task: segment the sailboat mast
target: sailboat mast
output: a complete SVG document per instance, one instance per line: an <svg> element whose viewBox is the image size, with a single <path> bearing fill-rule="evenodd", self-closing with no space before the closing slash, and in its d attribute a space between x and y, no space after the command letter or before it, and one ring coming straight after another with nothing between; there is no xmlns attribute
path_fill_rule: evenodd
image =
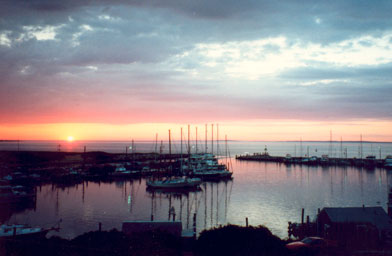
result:
<svg viewBox="0 0 392 256"><path fill-rule="evenodd" d="M158 148L157 142L158 144L158 133L156 133L155 144L155 153L158 153L157 146Z"/></svg>
<svg viewBox="0 0 392 256"><path fill-rule="evenodd" d="M207 126L209 125L205 124L205 152L207 155L207 147L208 149L207 142L207 129L208 127Z"/></svg>
<svg viewBox="0 0 392 256"><path fill-rule="evenodd" d="M362 138L362 134L360 134L360 159L364 158L363 157L363 151Z"/></svg>
<svg viewBox="0 0 392 256"><path fill-rule="evenodd" d="M227 157L228 153L227 140L227 135L225 135L225 153L226 165L227 167Z"/></svg>
<svg viewBox="0 0 392 256"><path fill-rule="evenodd" d="M340 146L340 158L343 158L343 146L342 141L342 137L341 135Z"/></svg>
<svg viewBox="0 0 392 256"><path fill-rule="evenodd" d="M329 149L329 153L328 151L329 157L332 157L332 130L330 130L330 136Z"/></svg>
<svg viewBox="0 0 392 256"><path fill-rule="evenodd" d="M300 157L301 159L303 154L302 149L302 137L300 137Z"/></svg>
<svg viewBox="0 0 392 256"><path fill-rule="evenodd" d="M196 146L195 152L197 155L198 151L198 129L196 125L196 144L195 142Z"/></svg>
<svg viewBox="0 0 392 256"><path fill-rule="evenodd" d="M180 159L181 163L180 164L180 169L182 175L182 166L183 156L182 158L183 150L183 139L182 141L183 137L183 129L181 126L181 136L180 151Z"/></svg>
<svg viewBox="0 0 392 256"><path fill-rule="evenodd" d="M211 147L212 145L211 153L213 154L214 145L214 141L213 134L214 136L213 130L214 124L211 124L211 130L212 128L211 133L212 134L211 141Z"/></svg>
<svg viewBox="0 0 392 256"><path fill-rule="evenodd" d="M169 128L168 132L169 130L169 157L171 157L171 131Z"/></svg>
<svg viewBox="0 0 392 256"><path fill-rule="evenodd" d="M188 123L188 154L190 155L191 154L190 143L190 126Z"/></svg>
<svg viewBox="0 0 392 256"><path fill-rule="evenodd" d="M217 144L216 142L217 146L217 156L219 153L219 124L216 124L217 130L217 140L216 138Z"/></svg>

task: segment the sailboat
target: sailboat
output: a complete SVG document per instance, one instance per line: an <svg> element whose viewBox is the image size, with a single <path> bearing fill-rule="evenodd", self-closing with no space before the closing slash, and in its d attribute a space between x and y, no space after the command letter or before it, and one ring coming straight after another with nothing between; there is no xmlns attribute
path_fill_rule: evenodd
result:
<svg viewBox="0 0 392 256"><path fill-rule="evenodd" d="M195 154L190 157L190 161L189 163L192 169L192 176L195 177L200 178L204 180L218 180L231 179L233 173L229 171L225 165L219 163L216 157L213 153L209 153L205 152L204 154ZM217 135L217 148L219 148L219 138ZM226 138L226 158L227 156L227 136Z"/></svg>

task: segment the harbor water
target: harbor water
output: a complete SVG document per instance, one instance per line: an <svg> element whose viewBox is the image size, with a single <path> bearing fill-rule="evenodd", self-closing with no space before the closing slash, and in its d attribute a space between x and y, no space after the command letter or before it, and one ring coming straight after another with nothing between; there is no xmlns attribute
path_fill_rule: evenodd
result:
<svg viewBox="0 0 392 256"><path fill-rule="evenodd" d="M11 223L25 223L35 226L49 227L62 218L60 233L52 231L49 235L58 235L65 238L72 238L86 232L96 230L101 222L103 230L120 229L123 221L130 220L150 220L152 216L156 220L168 220L170 207L175 208L176 220L182 220L184 229L192 229L194 213L197 217L197 232L228 223L244 225L246 216L250 225L264 225L281 238L287 237L287 222L300 222L302 207L312 220L315 216L318 208L356 206L382 206L386 211L388 185L392 182L391 172L384 169L370 169L350 167L329 167L297 165L286 165L281 163L240 161L235 159L233 155L263 151L266 144L270 155L284 155L288 153L294 155L294 145L299 157L301 144L292 142L230 142L229 146L231 158L221 158L222 163L231 162L234 171L233 180L224 182L208 182L201 185L201 190L185 193L163 193L159 191L150 192L146 190L146 178L104 183L100 182L85 182L67 187L61 187L49 184L37 188L37 197L34 205L12 211L1 211L1 221ZM121 153L128 142L86 142L61 145L61 151L83 151L83 145L87 143L87 149ZM19 144L20 150L57 150L55 142L24 142ZM373 144L363 143L363 154L376 153L381 146L382 157L392 153L392 144L388 143ZM328 142L303 143L302 154L306 153L308 145L314 153L321 154L330 149ZM154 143L136 143L136 151L155 151ZM348 147L352 158L358 150L359 143L345 143L342 147ZM338 157L340 144L335 142L334 151ZM1 142L1 150L6 150L6 142ZM7 142L11 146L15 149L15 142ZM220 151L225 152L223 142ZM175 144L177 151L179 145Z"/></svg>

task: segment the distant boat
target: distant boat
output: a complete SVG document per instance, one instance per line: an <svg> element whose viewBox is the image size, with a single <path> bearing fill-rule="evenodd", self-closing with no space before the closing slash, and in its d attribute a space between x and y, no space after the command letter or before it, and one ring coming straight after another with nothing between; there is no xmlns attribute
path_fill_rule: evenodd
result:
<svg viewBox="0 0 392 256"><path fill-rule="evenodd" d="M227 170L206 170L199 171L195 170L194 172L193 170L192 176L204 179L205 180L218 180L231 179L233 173Z"/></svg>
<svg viewBox="0 0 392 256"><path fill-rule="evenodd" d="M392 169L392 155L387 155L384 162L384 167L387 169Z"/></svg>
<svg viewBox="0 0 392 256"><path fill-rule="evenodd" d="M293 162L293 159L291 155L290 154L286 154L286 155L283 161L285 162L283 163L290 164Z"/></svg>
<svg viewBox="0 0 392 256"><path fill-rule="evenodd" d="M370 156L366 156L364 163L365 167L370 168L374 168L376 165L376 157L373 155L368 155Z"/></svg>
<svg viewBox="0 0 392 256"><path fill-rule="evenodd" d="M149 181L148 180L146 184L148 188L158 188L162 189L169 188L167 189L180 188L194 188L198 186L202 183L201 179L197 178L186 178L181 177L179 178L170 178L163 180Z"/></svg>
<svg viewBox="0 0 392 256"><path fill-rule="evenodd" d="M320 160L320 164L324 165L329 164L330 160L328 155L322 155L322 156Z"/></svg>
<svg viewBox="0 0 392 256"><path fill-rule="evenodd" d="M195 154L190 157L189 165L191 169L191 175L194 177L200 178L204 180L216 180L231 179L233 173L227 169L226 165L222 164L219 164L217 159L214 155L205 153L207 154Z"/></svg>
<svg viewBox="0 0 392 256"><path fill-rule="evenodd" d="M14 224L10 225L4 224L0 226L0 239L5 238L17 237L18 238L34 238L45 237L45 236L51 229L46 229L39 227L30 227L26 225L20 224Z"/></svg>

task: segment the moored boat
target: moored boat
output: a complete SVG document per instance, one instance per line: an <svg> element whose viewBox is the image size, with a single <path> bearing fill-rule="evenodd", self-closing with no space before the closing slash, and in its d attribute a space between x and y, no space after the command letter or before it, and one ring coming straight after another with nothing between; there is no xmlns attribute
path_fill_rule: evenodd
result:
<svg viewBox="0 0 392 256"><path fill-rule="evenodd" d="M392 169L392 155L387 155L384 162L384 168L388 169Z"/></svg>
<svg viewBox="0 0 392 256"><path fill-rule="evenodd" d="M51 229L46 229L39 227L31 227L26 225L20 224L14 224L10 225L6 224L2 224L1 226L0 224L0 239L9 238L40 238L38 237L44 238L45 236Z"/></svg>
<svg viewBox="0 0 392 256"><path fill-rule="evenodd" d="M164 180L147 181L146 184L148 188L158 188L162 189L169 188L167 189L180 188L192 188L196 187L200 185L202 181L201 179L197 178L179 177L181 178L168 178Z"/></svg>

